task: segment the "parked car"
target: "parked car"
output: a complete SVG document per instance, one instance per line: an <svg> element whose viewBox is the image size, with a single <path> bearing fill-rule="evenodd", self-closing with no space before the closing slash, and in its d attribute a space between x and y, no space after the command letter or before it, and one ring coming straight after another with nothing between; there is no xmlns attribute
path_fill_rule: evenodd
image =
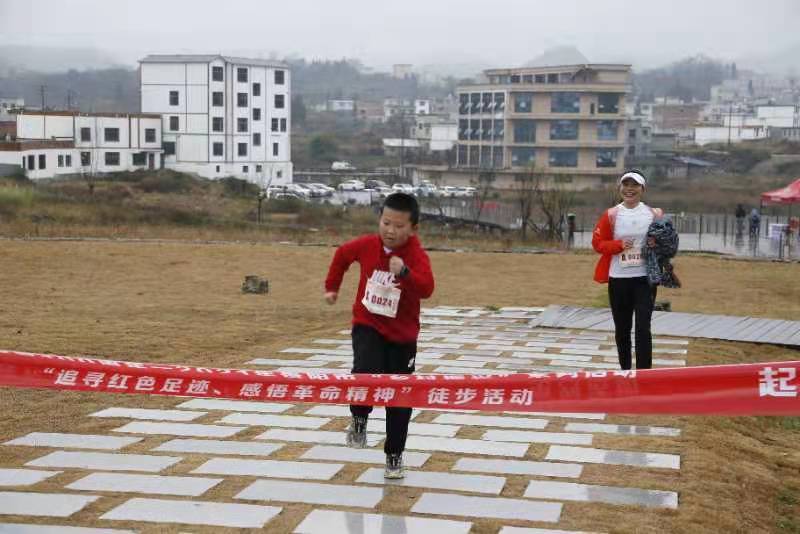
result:
<svg viewBox="0 0 800 534"><path fill-rule="evenodd" d="M458 188L454 186L444 186L439 189L441 197L448 198L452 198L457 196Z"/></svg>
<svg viewBox="0 0 800 534"><path fill-rule="evenodd" d="M293 192L277 192L272 198L279 200L292 200L303 201L304 198L297 194Z"/></svg>
<svg viewBox="0 0 800 534"><path fill-rule="evenodd" d="M471 197L477 195L477 191L475 187L467 186L457 187L456 195L454 196L461 197Z"/></svg>
<svg viewBox="0 0 800 534"><path fill-rule="evenodd" d="M270 185L266 190L266 198L275 198L279 194L287 192L287 186L283 185Z"/></svg>
<svg viewBox="0 0 800 534"><path fill-rule="evenodd" d="M365 187L369 189L373 189L377 190L382 187L390 187L384 181L380 180L379 180L369 179L371 180L366 180L365 185Z"/></svg>
<svg viewBox="0 0 800 534"><path fill-rule="evenodd" d="M415 189L416 194L421 197L434 197L439 195L439 191L436 185L428 181L424 181L419 183Z"/></svg>
<svg viewBox="0 0 800 534"><path fill-rule="evenodd" d="M405 183L395 183L392 187L394 192L400 192L414 195L415 192L413 186L409 184Z"/></svg>
<svg viewBox="0 0 800 534"><path fill-rule="evenodd" d="M297 183L294 183L287 185L287 192L293 193L304 199L308 199L315 195L312 189L303 184Z"/></svg>
<svg viewBox="0 0 800 534"><path fill-rule="evenodd" d="M386 197L396 191L393 190L393 189L387 186L379 186L381 187L377 187L373 190L378 194L378 198L382 200L386 198Z"/></svg>
<svg viewBox="0 0 800 534"><path fill-rule="evenodd" d="M319 196L327 197L332 196L335 191L335 189L325 184L319 183L310 183L306 185L319 193Z"/></svg>
<svg viewBox="0 0 800 534"><path fill-rule="evenodd" d="M347 180L339 184L338 189L340 191L359 191L365 189L365 184L359 180Z"/></svg>
<svg viewBox="0 0 800 534"><path fill-rule="evenodd" d="M350 163L346 161L334 161L331 166L331 170L337 171L340 170L355 170L355 167Z"/></svg>

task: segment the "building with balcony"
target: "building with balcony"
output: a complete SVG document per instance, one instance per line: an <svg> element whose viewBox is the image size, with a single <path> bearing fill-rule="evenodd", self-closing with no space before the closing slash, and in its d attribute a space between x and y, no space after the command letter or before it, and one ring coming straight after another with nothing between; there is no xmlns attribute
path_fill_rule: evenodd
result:
<svg viewBox="0 0 800 534"><path fill-rule="evenodd" d="M627 136L625 121L626 96L630 91L630 65L614 64L584 64L576 65L485 70L486 83L458 87L458 133L455 167L443 175L443 180L462 183L475 179L479 173L494 172L497 188L512 187L515 175L536 170L552 182L576 189L599 187L605 182L613 182L623 170Z"/></svg>
<svg viewBox="0 0 800 534"><path fill-rule="evenodd" d="M162 118L163 143L166 167L210 178L233 176L261 185L290 183L292 172L290 141L290 119L291 81L288 66L281 62L214 55L150 55L140 61L141 112L160 114Z"/></svg>

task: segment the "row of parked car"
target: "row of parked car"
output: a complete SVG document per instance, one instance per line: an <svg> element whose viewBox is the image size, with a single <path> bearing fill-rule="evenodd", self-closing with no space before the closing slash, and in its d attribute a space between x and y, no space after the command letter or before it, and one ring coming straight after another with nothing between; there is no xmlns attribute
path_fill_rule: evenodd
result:
<svg viewBox="0 0 800 534"><path fill-rule="evenodd" d="M384 196L396 192L401 192L423 197L461 198L474 196L478 193L474 187L465 187L447 186L439 187L428 181L423 181L416 186L405 183L396 183L391 186L380 180L368 180L365 182L358 180L348 180L338 185L339 191L357 191L370 190L375 191Z"/></svg>
<svg viewBox="0 0 800 534"><path fill-rule="evenodd" d="M333 187L320 183L294 183L286 185L273 185L268 187L266 193L267 198L284 199L292 199L309 200L313 198L318 198L331 197L336 191Z"/></svg>

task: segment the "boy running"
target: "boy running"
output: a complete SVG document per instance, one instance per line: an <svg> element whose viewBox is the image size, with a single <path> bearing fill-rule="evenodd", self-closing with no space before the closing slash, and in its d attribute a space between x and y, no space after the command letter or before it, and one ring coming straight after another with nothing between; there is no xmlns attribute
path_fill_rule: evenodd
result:
<svg viewBox="0 0 800 534"><path fill-rule="evenodd" d="M325 283L325 299L328 304L335 304L344 274L353 262L360 263L359 287L353 307L352 340L354 359L351 373L413 374L419 332L420 300L432 296L434 281L429 259L416 235L419 219L419 207L415 196L403 193L394 193L387 197L382 208L377 234L366 235L343 244L337 250L331 263ZM386 438L384 448L386 455L385 478L402 478L404 474L402 461L412 409L405 407L386 407ZM350 405L352 418L346 437L348 445L355 448L365 448L367 443L367 420L373 406Z"/></svg>

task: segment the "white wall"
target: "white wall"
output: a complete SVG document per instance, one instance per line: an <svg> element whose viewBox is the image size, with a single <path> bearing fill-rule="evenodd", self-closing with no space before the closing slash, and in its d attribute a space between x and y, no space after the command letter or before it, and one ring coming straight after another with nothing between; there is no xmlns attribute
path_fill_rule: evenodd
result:
<svg viewBox="0 0 800 534"><path fill-rule="evenodd" d="M762 139L767 137L767 129L763 127L737 127L735 126L730 128L726 127L695 127L695 143L700 146L711 143L727 143L730 135L730 143L737 143L746 140Z"/></svg>

